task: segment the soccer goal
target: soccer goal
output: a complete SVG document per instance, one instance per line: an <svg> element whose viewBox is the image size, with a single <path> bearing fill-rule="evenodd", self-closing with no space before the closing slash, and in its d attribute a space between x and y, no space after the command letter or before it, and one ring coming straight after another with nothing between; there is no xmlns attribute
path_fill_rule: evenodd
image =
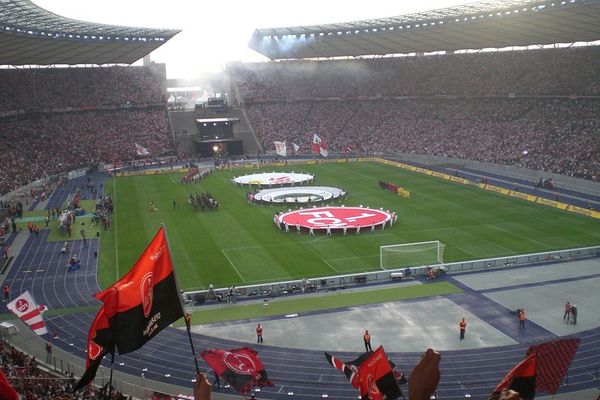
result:
<svg viewBox="0 0 600 400"><path fill-rule="evenodd" d="M428 266L443 264L443 256L445 245L439 241L432 241L391 245L380 246L380 268L384 270L391 269L395 269L419 266L427 265Z"/></svg>

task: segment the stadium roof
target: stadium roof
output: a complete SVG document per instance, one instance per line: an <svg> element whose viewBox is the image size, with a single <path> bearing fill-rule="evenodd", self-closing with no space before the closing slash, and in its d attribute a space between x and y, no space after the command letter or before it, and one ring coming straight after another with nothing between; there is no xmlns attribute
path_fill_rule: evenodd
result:
<svg viewBox="0 0 600 400"><path fill-rule="evenodd" d="M128 27L85 22L63 17L50 12L34 4L28 0L0 0L0 65L102 64L119 63L130 64L138 60L163 44L180 31L174 30Z"/></svg>
<svg viewBox="0 0 600 400"><path fill-rule="evenodd" d="M421 53L440 51L453 51L469 49L495 48L562 43L589 42L600 40L600 0L547 0L492 0L460 6L394 17L335 24L261 29L255 31L249 44L251 48L271 59L283 59Z"/></svg>

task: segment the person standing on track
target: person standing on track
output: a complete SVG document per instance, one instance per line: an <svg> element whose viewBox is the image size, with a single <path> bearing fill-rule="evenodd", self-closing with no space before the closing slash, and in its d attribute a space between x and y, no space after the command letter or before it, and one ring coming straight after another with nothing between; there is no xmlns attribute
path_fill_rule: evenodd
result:
<svg viewBox="0 0 600 400"><path fill-rule="evenodd" d="M263 343L263 329L260 323L258 323L256 329L257 339L257 343Z"/></svg>
<svg viewBox="0 0 600 400"><path fill-rule="evenodd" d="M5 283L3 287L3 302L5 302L9 300L10 296L10 287L8 283Z"/></svg>
<svg viewBox="0 0 600 400"><path fill-rule="evenodd" d="M519 324L519 329L525 329L525 324L526 318L524 309L520 309L519 314L518 312Z"/></svg>
<svg viewBox="0 0 600 400"><path fill-rule="evenodd" d="M367 352L371 351L371 352L373 351L371 345L371 338L369 333L368 330L366 330L363 336L365 348Z"/></svg>
<svg viewBox="0 0 600 400"><path fill-rule="evenodd" d="M461 342L465 337L465 333L467 324L465 318L461 318L463 319L459 322L460 338Z"/></svg>

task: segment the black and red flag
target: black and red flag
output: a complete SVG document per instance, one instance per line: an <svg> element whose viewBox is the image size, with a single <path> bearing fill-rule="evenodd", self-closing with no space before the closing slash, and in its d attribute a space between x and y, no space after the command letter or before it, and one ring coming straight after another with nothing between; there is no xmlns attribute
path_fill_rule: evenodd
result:
<svg viewBox="0 0 600 400"><path fill-rule="evenodd" d="M325 355L326 359L337 369L343 372L351 383L353 387L359 389L362 400L380 400L384 399L391 400L396 399L402 395L402 393L393 373L393 369L387 356L381 345L375 352L368 352L363 354L356 359L347 363L345 363L326 352Z"/></svg>
<svg viewBox="0 0 600 400"><path fill-rule="evenodd" d="M265 369L255 350L247 347L232 350L212 349L201 352L201 355L208 365L220 376L235 389L244 395L250 391L253 387L274 386L269 380Z"/></svg>
<svg viewBox="0 0 600 400"><path fill-rule="evenodd" d="M580 338L572 338L568 339L561 339L545 343L538 345L530 346L527 355L535 353L537 360L536 392L546 392L552 394L556 394L565 375L576 353L580 343Z"/></svg>
<svg viewBox="0 0 600 400"><path fill-rule="evenodd" d="M103 356L116 350L122 355L137 350L163 329L182 317L184 313L178 290L164 227L161 228L129 272L110 287L94 295L103 305L90 329L88 337L88 369L80 382L76 385L76 390L86 385L93 379Z"/></svg>
<svg viewBox="0 0 600 400"><path fill-rule="evenodd" d="M498 395L505 389L513 390L518 392L523 400L531 400L535 398L536 378L537 369L536 354L533 353L529 355L509 372L496 387L492 394L492 398Z"/></svg>
<svg viewBox="0 0 600 400"><path fill-rule="evenodd" d="M110 306L104 305L97 314L91 326L88 334L87 343L86 371L72 391L77 391L86 386L93 380L104 356L110 354L114 354L114 330L111 328L105 310Z"/></svg>

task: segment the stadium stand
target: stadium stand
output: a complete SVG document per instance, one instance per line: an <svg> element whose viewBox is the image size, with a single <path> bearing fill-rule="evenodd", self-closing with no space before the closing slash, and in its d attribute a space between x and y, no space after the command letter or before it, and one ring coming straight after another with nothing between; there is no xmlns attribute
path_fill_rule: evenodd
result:
<svg viewBox="0 0 600 400"><path fill-rule="evenodd" d="M120 67L116 66L101 68L65 68L43 69L12 69L0 70L0 82L5 94L0 101L0 113L28 112L47 109L74 108L85 108L105 106L140 105L163 103L166 101L165 80L150 67Z"/></svg>
<svg viewBox="0 0 600 400"><path fill-rule="evenodd" d="M0 176L0 193L7 193L25 184L47 176L83 167L96 163L110 163L123 162L138 158L135 148L135 142L146 148L153 157L174 154L174 147L165 107L153 107L37 114L28 114L0 119L0 129L5 133L0 140L0 157L3 161L3 172Z"/></svg>
<svg viewBox="0 0 600 400"><path fill-rule="evenodd" d="M232 73L238 83L244 101L287 99L350 97L439 96L490 96L591 95L599 95L600 87L596 72L600 51L598 47L573 48L467 54L454 54L417 57L399 57L356 60L312 61L285 61L274 63L237 64Z"/></svg>
<svg viewBox="0 0 600 400"><path fill-rule="evenodd" d="M600 83L598 79L599 47L321 62L303 61L234 66L230 71L252 125L264 149L271 148L275 139L301 144L301 152L309 153L311 133L320 133L334 152L357 154L382 154L390 151L439 155L514 165L598 181L600 177ZM116 163L136 159L136 142L157 157L175 153L166 108L164 79L145 67L0 70L0 84L4 95L0 101L0 161L0 195L40 178L97 163ZM178 31L107 26L63 19L24 0L8 0L2 3L10 11L2 15L0 54L4 63L15 65L40 64L131 63L167 41ZM277 387L265 389L259 396L272 399L312 397L356 398L345 377L330 367L319 351L265 347L263 359ZM440 392L442 399L483 398L508 369L520 359L526 348L524 344L499 348L448 352ZM190 387L194 377L185 331L170 328L136 354L122 357L123 364L114 368L138 380L141 365L149 366L145 376L152 381L168 381L181 387ZM86 307L97 305L91 295L99 289L95 274L98 241L92 242L78 275L58 272L30 290L51 308ZM5 345L0 351L3 370L25 398L75 398L65 393L72 383L71 377L47 375L33 358ZM51 317L48 327L59 333L54 346L84 362L87 332L93 318L92 312L77 312ZM565 392L597 386L599 328L582 333L582 350L574 363ZM48 241L46 230L39 240L29 237L5 279L14 279L32 265L48 265L62 244ZM576 20L566 36L545 33L553 44L566 37L589 40L583 32L599 39L594 30ZM200 348L243 346L242 343L196 334L193 339ZM418 353L392 353L402 370L409 371ZM498 5L490 3L489 7L456 9L455 16L494 11ZM394 20L362 22L346 29L378 29ZM598 1L564 1L563 14L582 4L591 9ZM536 36L520 37L515 33L504 37L513 44L531 44ZM15 15L30 13L31 26L16 27ZM56 190L50 204L63 204L68 190ZM491 33L479 37L477 44L495 43ZM510 1L511 8L525 2L533 11L534 1ZM456 40L468 44L469 33L465 30ZM422 20L426 15L414 15L400 23ZM290 54L268 53L273 58L293 58ZM47 49L43 57L32 50L42 45ZM101 43L95 39L99 31L108 38ZM336 53L354 54L348 49L334 48ZM79 252L83 249L81 241L73 241ZM70 181L72 188L84 182ZM44 37L44 32L55 32L52 37ZM268 34L257 31L256 39ZM58 296L76 291L73 296Z"/></svg>
<svg viewBox="0 0 600 400"><path fill-rule="evenodd" d="M512 165L591 180L600 180L600 144L595 133L600 125L598 118L600 86L593 71L600 53L600 47L520 52L350 61L314 62L305 61L237 66L233 73L237 80L252 125L263 147L272 150L274 140L285 140L301 145L302 152L309 153L312 134L317 133L327 141L331 152L375 154L409 153L426 154Z"/></svg>

